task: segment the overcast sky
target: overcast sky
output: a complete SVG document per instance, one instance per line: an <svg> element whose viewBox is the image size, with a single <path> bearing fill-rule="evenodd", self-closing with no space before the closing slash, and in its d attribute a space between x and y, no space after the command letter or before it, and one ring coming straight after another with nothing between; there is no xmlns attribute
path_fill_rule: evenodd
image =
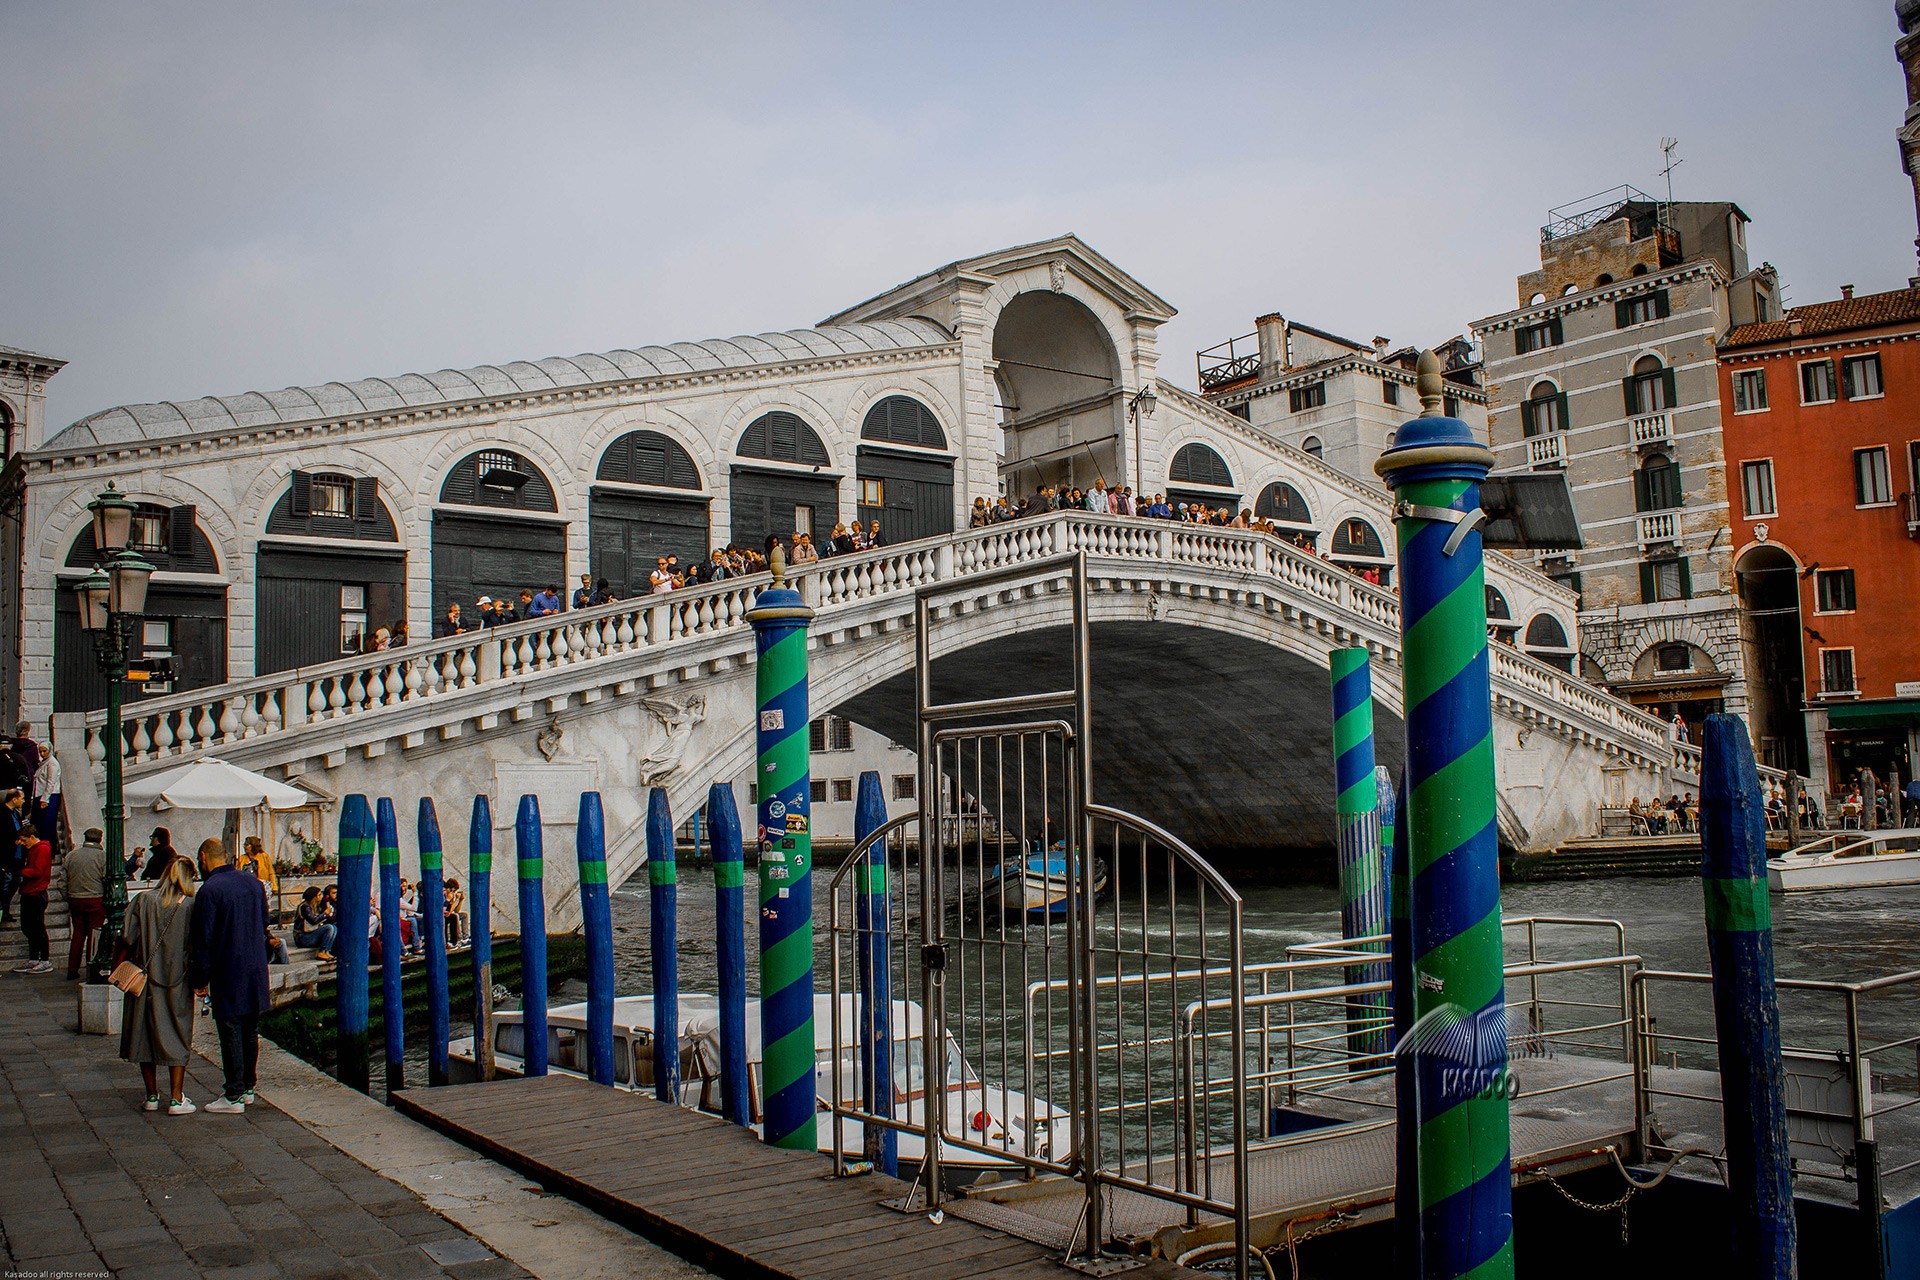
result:
<svg viewBox="0 0 1920 1280"><path fill-rule="evenodd" d="M1191 387L1194 350L1247 331L1269 309L1349 336L1428 344L1515 303L1514 276L1537 265L1537 233L1547 208L1624 182L1659 191L1660 137L1681 139L1676 198L1737 200L1753 218L1751 252L1781 268L1791 304L1902 286L1914 271L1914 209L1893 136L1905 108L1891 0L1458 0L1454 3L853 4L127 3L0 1L0 115L9 156L0 195L0 341L70 360L48 389L51 428L107 406L809 325L918 273L985 250L1074 231L1182 310L1161 332L1162 373Z"/></svg>

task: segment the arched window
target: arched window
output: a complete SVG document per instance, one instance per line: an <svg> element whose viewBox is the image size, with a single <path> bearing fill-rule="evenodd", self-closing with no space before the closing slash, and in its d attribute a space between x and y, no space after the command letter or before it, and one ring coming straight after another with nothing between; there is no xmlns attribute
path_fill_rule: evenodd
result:
<svg viewBox="0 0 1920 1280"><path fill-rule="evenodd" d="M275 503L268 516L266 533L393 542L398 540L395 521L379 496L377 479L324 471L293 471L288 487Z"/></svg>
<svg viewBox="0 0 1920 1280"><path fill-rule="evenodd" d="M1546 295L1542 292L1535 292L1528 300L1528 306L1532 306L1539 305L1546 300Z"/></svg>
<svg viewBox="0 0 1920 1280"><path fill-rule="evenodd" d="M1562 296L1571 296L1579 291L1579 286L1575 283L1569 283L1562 289Z"/></svg>
<svg viewBox="0 0 1920 1280"><path fill-rule="evenodd" d="M1296 488L1282 480L1270 484L1264 489L1257 500L1255 514L1261 518L1289 524L1312 525L1312 514L1305 499Z"/></svg>
<svg viewBox="0 0 1920 1280"><path fill-rule="evenodd" d="M892 395L881 399L864 416L861 433L861 439L878 443L915 446L943 450L947 448L946 437L932 411L915 399L902 395Z"/></svg>
<svg viewBox="0 0 1920 1280"><path fill-rule="evenodd" d="M1625 383L1625 398L1628 415L1635 417L1663 412L1673 407L1676 397L1676 390L1673 371L1663 365L1658 356L1646 355L1638 359Z"/></svg>
<svg viewBox="0 0 1920 1280"><path fill-rule="evenodd" d="M1323 444L1319 436L1309 436L1300 444L1303 451L1316 458L1321 458L1323 454Z"/></svg>
<svg viewBox="0 0 1920 1280"><path fill-rule="evenodd" d="M1634 265L1630 274L1635 277L1643 276L1648 274L1648 267L1643 263Z"/></svg>
<svg viewBox="0 0 1920 1280"><path fill-rule="evenodd" d="M1227 465L1218 453L1206 445L1197 442L1185 445L1176 452L1169 470L1169 481L1176 483L1189 483L1228 487L1233 486L1233 479Z"/></svg>
<svg viewBox="0 0 1920 1280"><path fill-rule="evenodd" d="M1542 380L1531 389L1528 399L1521 405L1524 435L1529 437L1563 431L1567 429L1567 396L1550 380Z"/></svg>
<svg viewBox="0 0 1920 1280"><path fill-rule="evenodd" d="M1542 613L1535 616L1528 624L1525 635L1525 644L1530 649L1536 648L1562 650L1569 648L1567 633L1559 620L1551 614Z"/></svg>
<svg viewBox="0 0 1920 1280"><path fill-rule="evenodd" d="M188 573L219 573L220 567L214 546L197 524L197 508L192 505L168 506L146 501L137 502L132 519L128 546L159 570ZM65 564L67 568L85 569L99 565L101 558L96 549L92 524L84 525L71 545Z"/></svg>
<svg viewBox="0 0 1920 1280"><path fill-rule="evenodd" d="M829 465L830 457L819 435L797 415L786 411L773 411L756 418L742 433L736 450L740 457L792 463L819 467Z"/></svg>
<svg viewBox="0 0 1920 1280"><path fill-rule="evenodd" d="M596 480L696 490L703 488L699 469L687 451L677 442L660 432L642 429L625 433L610 444L601 457L596 474Z"/></svg>
<svg viewBox="0 0 1920 1280"><path fill-rule="evenodd" d="M1494 586L1490 584L1485 587L1486 612L1489 621L1511 620L1512 616L1510 608L1503 594Z"/></svg>
<svg viewBox="0 0 1920 1280"><path fill-rule="evenodd" d="M1614 277L1608 273L1602 273L1596 280L1596 287L1603 287L1614 282Z"/></svg>
<svg viewBox="0 0 1920 1280"><path fill-rule="evenodd" d="M1659 511L1679 507L1682 503L1680 467L1665 454L1655 452L1649 454L1635 473L1636 509L1641 512Z"/></svg>
<svg viewBox="0 0 1920 1280"><path fill-rule="evenodd" d="M443 484L439 499L442 503L544 512L558 511L552 484L537 467L518 453L497 447L489 447L469 455L454 467Z"/></svg>
<svg viewBox="0 0 1920 1280"><path fill-rule="evenodd" d="M1341 522L1336 531L1331 544L1331 555L1336 558L1345 557L1362 557L1372 559L1385 559L1385 549L1379 534L1363 519L1351 518Z"/></svg>

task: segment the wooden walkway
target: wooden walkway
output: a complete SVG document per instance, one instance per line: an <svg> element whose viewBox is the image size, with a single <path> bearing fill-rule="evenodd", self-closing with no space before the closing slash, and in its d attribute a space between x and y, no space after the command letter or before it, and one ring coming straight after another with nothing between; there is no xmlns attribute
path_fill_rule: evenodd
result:
<svg viewBox="0 0 1920 1280"><path fill-rule="evenodd" d="M721 1276L761 1280L805 1280L859 1276L866 1280L1060 1280L1071 1275L1044 1247L950 1214L937 1226L923 1214L904 1214L881 1205L906 1196L908 1184L880 1175L836 1179L822 1154L768 1148L751 1132L712 1117L571 1077L551 1077L401 1091L391 1101L403 1113L563 1194ZM1197 1273L1159 1260L1124 1274L1144 1280L1201 1279Z"/></svg>

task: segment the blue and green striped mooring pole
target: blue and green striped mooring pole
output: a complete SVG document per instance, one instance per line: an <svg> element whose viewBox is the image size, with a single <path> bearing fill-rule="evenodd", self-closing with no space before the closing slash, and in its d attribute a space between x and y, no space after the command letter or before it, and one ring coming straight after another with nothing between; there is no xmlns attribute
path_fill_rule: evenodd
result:
<svg viewBox="0 0 1920 1280"><path fill-rule="evenodd" d="M706 808L706 828L716 891L716 965L719 1005L720 1070L724 1119L737 1125L750 1126L745 1013L744 854L735 795L730 782L711 785Z"/></svg>
<svg viewBox="0 0 1920 1280"><path fill-rule="evenodd" d="M1399 1124L1417 1124L1417 1144L1400 1152L1396 1196L1417 1195L1420 1239L1417 1259L1404 1259L1401 1271L1428 1280L1493 1280L1514 1275L1507 1062L1494 766L1479 489L1494 459L1465 422L1441 415L1444 387L1439 360L1429 351L1417 363L1422 415L1404 425L1375 467L1394 494L1402 611L1407 762L1408 903L1414 1024L1396 1050L1396 1073L1412 1073L1414 1114L1399 1113Z"/></svg>
<svg viewBox="0 0 1920 1280"><path fill-rule="evenodd" d="M1343 937L1349 940L1387 934L1386 889L1381 863L1370 659L1366 647L1334 649L1329 659L1332 688L1338 871L1341 893ZM1355 1052L1384 1055L1388 1047L1387 1024L1391 1002L1385 992L1348 998L1348 1044ZM1349 966L1345 979L1351 983L1387 980L1385 963Z"/></svg>
<svg viewBox="0 0 1920 1280"><path fill-rule="evenodd" d="M548 1075L549 1049L547 935L543 877L543 832L538 798L530 794L520 797L515 826L522 977L523 1037L524 1041L523 1074L528 1078Z"/></svg>
<svg viewBox="0 0 1920 1280"><path fill-rule="evenodd" d="M1738 716L1715 714L1707 716L1702 751L1700 806L1704 902L1720 1068L1729 1197L1732 1203L1728 1275L1742 1280L1789 1280L1796 1272L1796 1227L1768 887L1765 808L1747 728Z"/></svg>
<svg viewBox="0 0 1920 1280"><path fill-rule="evenodd" d="M469 838L469 946L474 988L473 1005L475 1065L476 1079L483 1082L494 1079L491 931L492 821L490 803L485 795L475 795L471 811Z"/></svg>
<svg viewBox="0 0 1920 1280"><path fill-rule="evenodd" d="M681 1071L679 1051L677 901L677 868L674 829L666 789L655 787L650 790L646 831L650 909L650 949L654 1005L653 1045L655 1096L661 1101L678 1102Z"/></svg>
<svg viewBox="0 0 1920 1280"><path fill-rule="evenodd" d="M376 803L376 830L379 871L383 1012L386 1090L391 1093L405 1088L403 962L405 953L402 918L399 855L396 812L390 797L380 797Z"/></svg>
<svg viewBox="0 0 1920 1280"><path fill-rule="evenodd" d="M764 1141L770 1145L812 1151L817 1147L815 1057L813 1022L814 960L811 866L807 625L814 612L785 580L784 556L777 542L771 552L772 584L760 592L747 616L757 635L756 688L759 804L758 823Z"/></svg>
<svg viewBox="0 0 1920 1280"><path fill-rule="evenodd" d="M420 872L419 905L424 940L429 1030L428 1053L428 1086L443 1086L449 1083L450 1000L445 922L445 896L442 839L434 801L429 797L420 798L417 819L417 839Z"/></svg>
<svg viewBox="0 0 1920 1280"><path fill-rule="evenodd" d="M374 864L374 820L366 796L354 793L344 799L340 823L337 874L339 919L335 950L337 965L336 998L336 1078L342 1083L363 1093L370 1092L368 1037L369 919Z"/></svg>
<svg viewBox="0 0 1920 1280"><path fill-rule="evenodd" d="M610 1086L615 1083L614 1034L615 983L610 896L605 849L604 814L600 793L589 791L580 794L576 840L582 920L587 959L587 1021L588 1075L594 1082Z"/></svg>

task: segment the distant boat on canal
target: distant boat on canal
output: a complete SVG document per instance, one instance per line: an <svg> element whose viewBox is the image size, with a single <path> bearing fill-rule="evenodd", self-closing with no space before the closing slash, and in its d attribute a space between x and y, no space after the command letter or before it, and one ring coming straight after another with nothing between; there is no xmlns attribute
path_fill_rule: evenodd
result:
<svg viewBox="0 0 1920 1280"><path fill-rule="evenodd" d="M1768 860L1769 889L1785 893L1899 886L1920 884L1920 829L1905 828L1892 830L1835 832Z"/></svg>

